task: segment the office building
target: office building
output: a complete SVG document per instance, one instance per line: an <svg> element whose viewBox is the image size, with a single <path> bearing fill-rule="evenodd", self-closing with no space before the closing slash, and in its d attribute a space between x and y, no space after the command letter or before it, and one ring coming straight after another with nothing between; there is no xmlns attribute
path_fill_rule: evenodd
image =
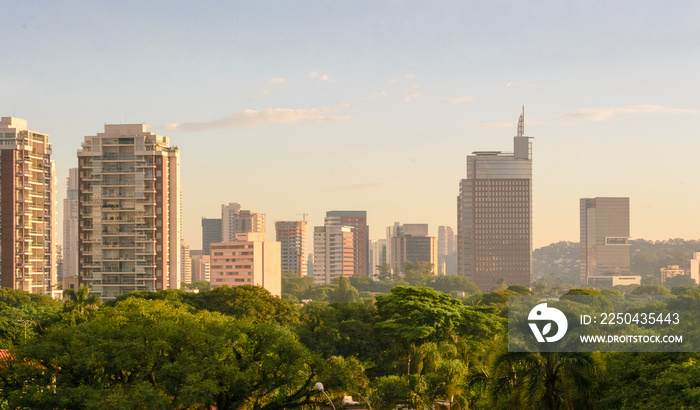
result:
<svg viewBox="0 0 700 410"><path fill-rule="evenodd" d="M269 242L265 240L265 234L258 232L237 233L235 241L211 244L210 264L211 287L250 285L261 286L276 296L281 296L281 248L279 242Z"/></svg>
<svg viewBox="0 0 700 410"><path fill-rule="evenodd" d="M281 266L282 272L292 272L298 277L307 276L306 246L307 228L307 221L275 221L276 239L281 245Z"/></svg>
<svg viewBox="0 0 700 410"><path fill-rule="evenodd" d="M12 117L1 117L0 122L0 280L1 286L39 294L50 294L57 286L56 252L57 236L57 206L55 166L51 158L52 151L47 134L35 132L28 129L26 120Z"/></svg>
<svg viewBox="0 0 700 410"><path fill-rule="evenodd" d="M221 216L222 242L235 242L237 233L244 233L251 232L264 234L266 231L265 214L249 210L242 210L240 203L230 203L227 205L222 205Z"/></svg>
<svg viewBox="0 0 700 410"><path fill-rule="evenodd" d="M147 290L178 289L180 285L180 195L179 150L169 144L169 138L148 132L144 124L106 124L104 132L86 137L78 154L79 166L78 176L80 221L79 228L79 281L104 300L109 300L132 291Z"/></svg>
<svg viewBox="0 0 700 410"><path fill-rule="evenodd" d="M502 284L530 287L532 267L532 154L530 137L524 136L524 112L519 121L512 153L497 151L476 151L467 157L467 178L461 180L458 201L458 274L472 279L483 292L490 292Z"/></svg>
<svg viewBox="0 0 700 410"><path fill-rule="evenodd" d="M355 237L353 228L348 226L323 225L314 228L313 276L316 284L328 284L334 279L340 277L348 277L354 275L356 266L354 245Z"/></svg>
<svg viewBox="0 0 700 410"><path fill-rule="evenodd" d="M63 245L64 277L78 276L78 229L79 219L78 196L78 168L70 168L68 172L66 196L63 202Z"/></svg>
<svg viewBox="0 0 700 410"><path fill-rule="evenodd" d="M580 284L593 284L592 277L596 283L601 283L601 277L616 275L630 275L630 233L629 198L615 197L600 197L598 198L580 198Z"/></svg>
<svg viewBox="0 0 700 410"><path fill-rule="evenodd" d="M218 243L222 242L223 238L222 233L222 218L202 218L201 225L202 223L202 250L204 255L210 255L210 243Z"/></svg>
<svg viewBox="0 0 700 410"><path fill-rule="evenodd" d="M328 226L346 226L352 228L353 240L353 273L357 275L367 276L371 270L370 268L369 249L369 228L367 224L367 216L366 211L327 211L324 224Z"/></svg>
<svg viewBox="0 0 700 410"><path fill-rule="evenodd" d="M431 264L433 269L433 273L437 275L437 238L428 236L428 224L399 224L397 221L388 231L392 236L387 240L390 247L390 265L391 269L394 274L403 275L403 267L406 261L415 262L425 262Z"/></svg>

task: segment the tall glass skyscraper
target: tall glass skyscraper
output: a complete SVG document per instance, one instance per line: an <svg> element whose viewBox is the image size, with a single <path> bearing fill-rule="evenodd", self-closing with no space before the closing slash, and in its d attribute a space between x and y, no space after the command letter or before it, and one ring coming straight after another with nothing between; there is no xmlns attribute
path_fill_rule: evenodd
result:
<svg viewBox="0 0 700 410"><path fill-rule="evenodd" d="M518 122L517 134L514 138L514 149L512 153L497 151L476 151L467 157L467 178L461 180L458 201L458 275L469 277L478 285L482 292L489 292L504 282L508 285L530 286L532 262L532 153L530 137L524 136L524 110Z"/></svg>

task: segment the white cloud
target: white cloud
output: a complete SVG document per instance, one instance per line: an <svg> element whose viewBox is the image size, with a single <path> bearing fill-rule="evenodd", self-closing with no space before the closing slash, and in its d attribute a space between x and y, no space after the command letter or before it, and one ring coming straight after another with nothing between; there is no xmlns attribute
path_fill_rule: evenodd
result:
<svg viewBox="0 0 700 410"><path fill-rule="evenodd" d="M453 98L448 100L447 102L451 104L455 104L464 102L468 102L474 100L474 97L470 96L465 96L463 97Z"/></svg>
<svg viewBox="0 0 700 410"><path fill-rule="evenodd" d="M580 109L576 112L562 116L562 119L580 121L602 121L607 120L619 115L632 114L648 114L671 113L687 113L696 114L698 110L682 109L674 108L657 105L629 105L631 106L619 107L595 108L588 108Z"/></svg>
<svg viewBox="0 0 700 410"><path fill-rule="evenodd" d="M414 92L405 96L404 101L409 102L415 101L416 99L420 98L422 94L418 92Z"/></svg>
<svg viewBox="0 0 700 410"><path fill-rule="evenodd" d="M403 80L409 80L414 78L415 76L412 74L407 74L403 76L398 78L392 79L389 80L390 83L396 83Z"/></svg>
<svg viewBox="0 0 700 410"><path fill-rule="evenodd" d="M260 93L263 96L268 94L277 86L281 84L285 83L286 80L283 78L270 78L266 83L264 87Z"/></svg>
<svg viewBox="0 0 700 410"><path fill-rule="evenodd" d="M347 103L333 107L326 107L306 109L295 109L273 108L259 111L250 109L234 113L228 116L206 122L196 123L175 123L166 125L166 129L171 130L179 130L191 132L196 132L212 130L219 130L241 128L253 128L265 124L273 123L289 125L338 121L345 121L352 118L349 116L332 115L332 111L348 108Z"/></svg>
<svg viewBox="0 0 700 410"><path fill-rule="evenodd" d="M310 73L310 78L313 79L318 79L321 81L327 82L331 83L334 82L330 77L329 75L325 74L321 74L317 71L313 71L315 72Z"/></svg>
<svg viewBox="0 0 700 410"><path fill-rule="evenodd" d="M422 94L420 91L421 87L417 85L414 85L404 90L405 94L404 101L407 102L411 102L416 100L422 96Z"/></svg>
<svg viewBox="0 0 700 410"><path fill-rule="evenodd" d="M381 91L377 92L373 92L368 95L365 99L365 101L370 101L381 98L386 97L387 94L386 91Z"/></svg>

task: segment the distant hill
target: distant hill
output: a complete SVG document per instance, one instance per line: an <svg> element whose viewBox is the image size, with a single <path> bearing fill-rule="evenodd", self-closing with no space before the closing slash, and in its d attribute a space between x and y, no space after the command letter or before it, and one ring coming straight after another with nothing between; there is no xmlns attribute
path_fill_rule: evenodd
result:
<svg viewBox="0 0 700 410"><path fill-rule="evenodd" d="M687 262L692 256L692 252L700 252L700 240L686 240L677 238L660 241L652 241L641 239L631 240L631 271L646 277L657 277L660 269L669 265L678 265L682 268L687 268ZM579 273L580 248L578 242L571 242L562 241L533 250L533 272L534 280L544 280L551 285L558 279L561 284L575 284Z"/></svg>
<svg viewBox="0 0 700 410"><path fill-rule="evenodd" d="M533 255L533 280L545 280L550 286L554 284L557 278L562 285L571 285L575 284L579 274L579 265L580 251L578 242L573 242L561 241L534 250Z"/></svg>

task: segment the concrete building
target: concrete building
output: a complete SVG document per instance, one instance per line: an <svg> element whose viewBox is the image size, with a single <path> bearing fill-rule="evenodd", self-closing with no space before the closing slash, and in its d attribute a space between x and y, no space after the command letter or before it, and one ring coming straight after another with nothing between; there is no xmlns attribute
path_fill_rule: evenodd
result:
<svg viewBox="0 0 700 410"><path fill-rule="evenodd" d="M200 280L209 281L211 280L210 273L210 255L204 255L202 252L204 251L190 251L191 259L192 281L193 282Z"/></svg>
<svg viewBox="0 0 700 410"><path fill-rule="evenodd" d="M68 172L66 197L63 202L63 245L64 277L78 276L78 243L79 239L78 232L79 217L78 198L78 168L70 168Z"/></svg>
<svg viewBox="0 0 700 410"><path fill-rule="evenodd" d="M580 264L580 284L592 284L591 278L616 275L630 275L630 233L629 198L615 197L601 197L597 198L580 198L580 247L581 251Z"/></svg>
<svg viewBox="0 0 700 410"><path fill-rule="evenodd" d="M438 255L444 256L448 255L456 250L454 238L455 237L453 228L449 226L438 226Z"/></svg>
<svg viewBox="0 0 700 410"><path fill-rule="evenodd" d="M688 271L690 276L696 283L700 284L700 252L693 252L692 257L688 262L688 267L689 265Z"/></svg>
<svg viewBox="0 0 700 410"><path fill-rule="evenodd" d="M202 250L204 255L210 255L210 243L219 243L223 241L222 228L222 218L202 218Z"/></svg>
<svg viewBox="0 0 700 410"><path fill-rule="evenodd" d="M307 231L307 221L275 221L276 239L281 245L281 268L283 272L291 272L300 277L307 276L307 247L306 243Z"/></svg>
<svg viewBox="0 0 700 410"><path fill-rule="evenodd" d="M593 276L588 278L588 286L604 288L613 288L617 286L641 285L641 276L637 275L605 275L603 276Z"/></svg>
<svg viewBox="0 0 700 410"><path fill-rule="evenodd" d="M376 281L379 271L377 267L388 263L387 255L388 253L387 239L379 239L377 240L371 240L370 243L371 276Z"/></svg>
<svg viewBox="0 0 700 410"><path fill-rule="evenodd" d="M353 228L349 226L324 225L315 227L314 230L313 275L316 284L327 284L337 277L348 277L354 275L356 266L354 246L355 238L355 233Z"/></svg>
<svg viewBox="0 0 700 410"><path fill-rule="evenodd" d="M524 113L520 117L517 134L514 138L514 151L510 153L498 151L476 151L467 157L467 178L461 180L458 201L458 274L472 279L483 292L490 292L504 281L509 285L521 285L529 288L532 270L532 150L530 138L524 135Z"/></svg>
<svg viewBox="0 0 700 410"><path fill-rule="evenodd" d="M227 205L222 205L221 216L222 242L235 242L237 233L245 233L249 232L262 233L266 233L265 214L249 210L242 210L240 203L230 203Z"/></svg>
<svg viewBox="0 0 700 410"><path fill-rule="evenodd" d="M438 263L438 275L446 275L448 271L448 264L451 260L448 258L453 255L456 250L456 244L454 231L452 227L446 226L438 226ZM454 266L452 271L454 275Z"/></svg>
<svg viewBox="0 0 700 410"><path fill-rule="evenodd" d="M180 263L181 271L181 283L192 284L192 276L190 248L188 244L181 239L181 265Z"/></svg>
<svg viewBox="0 0 700 410"><path fill-rule="evenodd" d="M12 117L1 117L0 122L0 281L1 287L8 287L33 293L50 295L57 284L56 256L57 233L57 193L55 166L51 158L52 150L48 135L28 130L26 120Z"/></svg>
<svg viewBox="0 0 700 410"><path fill-rule="evenodd" d="M686 275L686 271L678 265L669 265L665 268L660 268L661 283L664 284L668 278L682 275Z"/></svg>
<svg viewBox="0 0 700 410"><path fill-rule="evenodd" d="M211 246L211 286L214 288L226 285L230 286L251 285L261 286L276 296L281 296L281 248L279 242L271 242L265 241L265 234L258 232L249 232L236 234L236 241L213 244Z"/></svg>
<svg viewBox="0 0 700 410"><path fill-rule="evenodd" d="M314 276L314 256L313 252L310 252L307 257L307 276Z"/></svg>
<svg viewBox="0 0 700 410"><path fill-rule="evenodd" d="M109 300L131 291L146 290L178 289L180 285L180 195L179 150L169 144L169 138L148 132L144 124L106 124L104 132L93 136L86 136L78 155L79 167L79 282L104 300Z"/></svg>
<svg viewBox="0 0 700 410"><path fill-rule="evenodd" d="M403 275L403 266L406 261L417 262L426 262L432 264L434 274L437 274L437 238L428 236L428 224L400 224L397 222L387 230L393 235L387 239L390 247L390 266L394 274Z"/></svg>
<svg viewBox="0 0 700 410"><path fill-rule="evenodd" d="M357 275L367 276L371 270L370 268L369 249L369 228L367 224L367 215L366 211L327 211L324 224L328 226L346 226L352 228L353 238L353 273Z"/></svg>

